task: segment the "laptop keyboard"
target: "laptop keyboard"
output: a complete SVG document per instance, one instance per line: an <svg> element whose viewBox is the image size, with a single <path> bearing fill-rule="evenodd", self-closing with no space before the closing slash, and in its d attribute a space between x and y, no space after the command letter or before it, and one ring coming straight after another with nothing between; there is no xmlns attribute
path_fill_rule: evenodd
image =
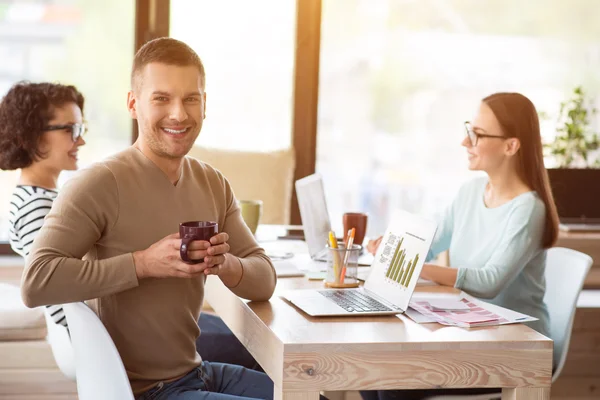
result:
<svg viewBox="0 0 600 400"><path fill-rule="evenodd" d="M384 305L378 301L358 291L338 290L324 290L318 292L349 312L366 312L389 311L395 311Z"/></svg>

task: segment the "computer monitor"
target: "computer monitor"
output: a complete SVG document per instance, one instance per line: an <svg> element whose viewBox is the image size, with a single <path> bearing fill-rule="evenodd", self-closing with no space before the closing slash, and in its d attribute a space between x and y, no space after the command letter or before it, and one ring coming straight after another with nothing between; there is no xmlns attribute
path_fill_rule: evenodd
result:
<svg viewBox="0 0 600 400"><path fill-rule="evenodd" d="M595 224L600 223L600 169L548 169L549 180L561 223L590 223Z"/></svg>
<svg viewBox="0 0 600 400"><path fill-rule="evenodd" d="M326 247L331 229L331 225L329 217L322 178L319 174L314 174L307 177L297 180L295 184L299 208L303 226L305 239L307 244L310 256L314 259L323 258L326 256Z"/></svg>

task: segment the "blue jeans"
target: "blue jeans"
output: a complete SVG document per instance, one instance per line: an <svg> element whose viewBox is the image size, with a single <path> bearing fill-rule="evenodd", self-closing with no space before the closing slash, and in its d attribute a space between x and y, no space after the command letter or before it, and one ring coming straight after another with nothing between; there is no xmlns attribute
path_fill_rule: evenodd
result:
<svg viewBox="0 0 600 400"><path fill-rule="evenodd" d="M222 319L214 315L202 313L198 322L201 332L196 341L196 348L202 359L206 361L238 365L259 371L264 371L248 351L225 324Z"/></svg>
<svg viewBox="0 0 600 400"><path fill-rule="evenodd" d="M264 399L270 400L273 398L273 382L266 374L239 366L219 363L210 363L205 361L199 366L180 379L169 383L161 382L156 386L145 393L137 397L137 400L194 400L198 399L217 400Z"/></svg>

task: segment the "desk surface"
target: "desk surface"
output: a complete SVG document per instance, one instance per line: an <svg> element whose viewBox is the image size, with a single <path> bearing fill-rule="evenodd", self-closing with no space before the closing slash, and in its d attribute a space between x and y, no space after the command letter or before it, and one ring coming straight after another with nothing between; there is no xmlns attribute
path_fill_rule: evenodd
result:
<svg viewBox="0 0 600 400"><path fill-rule="evenodd" d="M279 278L275 293L269 302L250 302L240 299L228 290L217 277L210 276L205 287L205 299L245 346L274 381L276 398L297 399L317 399L320 391L386 389L455 388L491 387L503 389L503 397L513 399L549 399L552 362L552 341L522 324L466 329L435 324L418 324L403 316L329 317L325 318L308 316L280 296L286 290L322 287L322 282L299 278ZM439 286L418 286L417 291L436 292L452 292L456 289Z"/></svg>
<svg viewBox="0 0 600 400"><path fill-rule="evenodd" d="M523 325L509 325L468 329L430 324L417 324L403 316L317 318L308 316L279 296L284 290L321 287L322 283L301 278L279 278L275 295L269 302L248 302L237 297L216 277L210 275L205 288L205 299L246 347L274 381L276 398L316 400L321 390L404 389L435 388L465 388L484 387L503 388L503 399L549 400L552 362L552 341ZM455 290L451 288L423 286L416 290L434 292ZM12 270L15 259L4 259L6 270Z"/></svg>
<svg viewBox="0 0 600 400"><path fill-rule="evenodd" d="M479 349L487 347L493 348L510 346L518 341L520 348L531 346L541 348L551 345L551 341L544 336L521 324L485 328L467 329L444 326L436 323L424 324L416 324L406 316L322 317L310 317L280 296L284 291L292 289L323 288L322 281L310 281L305 278L279 278L276 292L270 302L244 302L274 334L280 341L291 349L297 346L303 349L318 349L321 344L357 344L402 343L404 348L439 348L438 344L443 343L445 348L463 347L469 343L476 343ZM439 286L418 286L416 290L422 292L459 293L456 289Z"/></svg>
<svg viewBox="0 0 600 400"><path fill-rule="evenodd" d="M322 283L301 278L280 278L273 298L268 302L250 302L237 298L216 277L210 276L205 287L206 300L257 360L275 383L276 397L316 399L320 390L401 389L487 387L504 388L503 394L510 398L549 399L552 361L552 341L523 325L512 325L467 329L430 324L417 324L403 316L317 318L308 316L279 296L284 290L321 287ZM452 288L422 286L418 291L452 291Z"/></svg>

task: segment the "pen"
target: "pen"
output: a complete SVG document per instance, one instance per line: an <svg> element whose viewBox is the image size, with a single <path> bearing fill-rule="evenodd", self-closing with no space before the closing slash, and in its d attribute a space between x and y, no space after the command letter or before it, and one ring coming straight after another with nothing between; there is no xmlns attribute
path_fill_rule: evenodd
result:
<svg viewBox="0 0 600 400"><path fill-rule="evenodd" d="M340 282L343 284L345 279L346 269L347 264L349 256L349 252L353 245L354 238L355 234L355 228L352 228L348 233L348 241L345 254L340 278Z"/></svg>
<svg viewBox="0 0 600 400"><path fill-rule="evenodd" d="M338 252L337 251L333 251L333 260L334 276L335 282L338 282L339 278L339 271L340 265ZM329 244L332 249L338 249L337 242L337 240L333 231L329 231Z"/></svg>

